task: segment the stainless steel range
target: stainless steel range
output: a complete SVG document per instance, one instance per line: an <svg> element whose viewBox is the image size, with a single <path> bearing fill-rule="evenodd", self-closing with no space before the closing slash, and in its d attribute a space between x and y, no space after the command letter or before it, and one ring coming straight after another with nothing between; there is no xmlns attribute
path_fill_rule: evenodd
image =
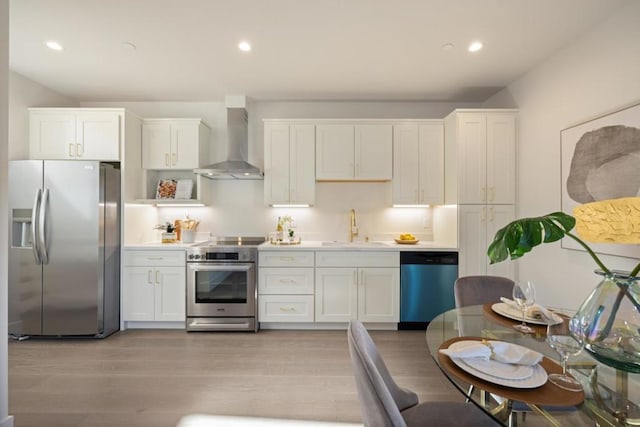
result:
<svg viewBox="0 0 640 427"><path fill-rule="evenodd" d="M257 263L258 255L257 246L266 240L260 237L219 237L214 241L195 246L187 250L187 331L258 331L257 315Z"/></svg>

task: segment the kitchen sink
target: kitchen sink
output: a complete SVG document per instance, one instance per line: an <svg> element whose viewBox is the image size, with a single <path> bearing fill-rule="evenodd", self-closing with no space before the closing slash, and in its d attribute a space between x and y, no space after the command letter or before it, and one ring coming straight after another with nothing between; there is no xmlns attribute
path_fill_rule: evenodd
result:
<svg viewBox="0 0 640 427"><path fill-rule="evenodd" d="M361 241L352 242L344 241L323 241L321 246L338 247L363 247L382 246L386 246L386 242L376 241L365 242Z"/></svg>

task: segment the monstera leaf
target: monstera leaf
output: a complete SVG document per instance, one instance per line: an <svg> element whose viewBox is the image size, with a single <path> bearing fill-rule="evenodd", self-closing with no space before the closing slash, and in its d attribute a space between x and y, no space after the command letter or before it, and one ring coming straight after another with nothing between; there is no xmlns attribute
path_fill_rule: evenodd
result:
<svg viewBox="0 0 640 427"><path fill-rule="evenodd" d="M575 227L575 218L562 212L556 212L540 217L524 218L513 221L498 231L488 249L488 254L491 264L505 260L509 257L513 260L521 257L532 250L532 248L543 243L548 243L560 240L570 231Z"/></svg>

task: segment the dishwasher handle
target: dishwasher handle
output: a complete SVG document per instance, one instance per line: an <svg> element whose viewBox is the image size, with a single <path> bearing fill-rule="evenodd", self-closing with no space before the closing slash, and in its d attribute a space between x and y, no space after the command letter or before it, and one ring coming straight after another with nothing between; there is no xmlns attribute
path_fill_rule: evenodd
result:
<svg viewBox="0 0 640 427"><path fill-rule="evenodd" d="M404 252L404 251L400 253L400 264L403 265L411 264L422 265L458 265L458 252L435 252L423 251L417 252L410 251Z"/></svg>

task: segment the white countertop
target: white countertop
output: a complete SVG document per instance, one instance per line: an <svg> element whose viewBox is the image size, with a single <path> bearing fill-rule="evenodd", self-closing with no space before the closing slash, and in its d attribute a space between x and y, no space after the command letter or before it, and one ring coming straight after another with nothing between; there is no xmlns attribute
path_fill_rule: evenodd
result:
<svg viewBox="0 0 640 427"><path fill-rule="evenodd" d="M183 250L203 242L199 241L192 243L162 243L158 241L150 242L132 244L128 244L123 246L123 250Z"/></svg>
<svg viewBox="0 0 640 427"><path fill-rule="evenodd" d="M312 250L316 251L320 250L324 251L347 250L370 251L387 251L391 250L396 251L457 251L457 247L453 247L449 245L440 244L436 242L419 242L415 244L399 244L394 241L356 242L316 241L303 241L298 244L274 244L270 242L265 242L258 247L259 250Z"/></svg>
<svg viewBox="0 0 640 427"><path fill-rule="evenodd" d="M260 250L302 250L325 251L345 250L368 251L457 251L457 247L454 247L436 242L427 241L414 244L399 244L394 241L356 242L351 243L347 242L327 241L303 241L298 244L274 244L266 242L257 247ZM207 241L197 241L193 243L163 243L155 241L135 244L130 244L123 246L123 250L182 250Z"/></svg>

